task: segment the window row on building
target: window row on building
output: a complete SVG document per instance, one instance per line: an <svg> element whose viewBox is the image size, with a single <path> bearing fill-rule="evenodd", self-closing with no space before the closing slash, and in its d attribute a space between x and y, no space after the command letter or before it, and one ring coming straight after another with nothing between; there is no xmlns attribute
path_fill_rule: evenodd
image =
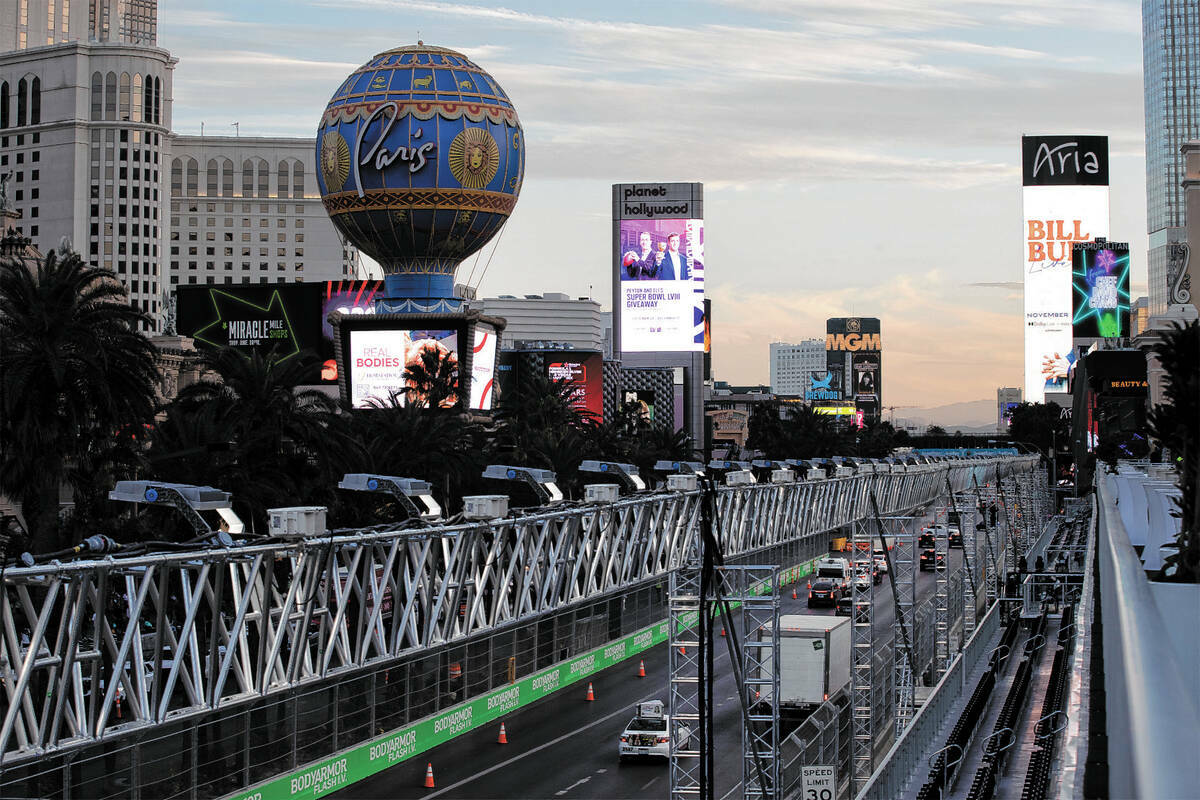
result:
<svg viewBox="0 0 1200 800"><path fill-rule="evenodd" d="M171 196L248 197L304 198L305 192L305 166L299 159L281 159L274 168L264 159L244 159L240 170L240 193L235 195L235 186L238 182L239 172L230 158L208 159L205 170L204 196L200 194L199 163L195 158L173 158L171 172Z"/></svg>
<svg viewBox="0 0 1200 800"><path fill-rule="evenodd" d="M122 72L119 76L111 71L104 74L98 71L92 74L90 102L92 120L107 120L137 122L157 125L162 123L162 103L163 87L161 78L137 73Z"/></svg>
<svg viewBox="0 0 1200 800"><path fill-rule="evenodd" d="M0 129L40 124L41 118L41 79L36 76L26 76L17 80L14 87L8 80L0 81Z"/></svg>

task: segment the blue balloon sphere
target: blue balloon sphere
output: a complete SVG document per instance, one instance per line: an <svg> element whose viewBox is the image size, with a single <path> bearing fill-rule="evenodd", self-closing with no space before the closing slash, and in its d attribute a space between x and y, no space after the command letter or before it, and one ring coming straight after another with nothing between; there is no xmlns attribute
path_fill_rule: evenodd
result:
<svg viewBox="0 0 1200 800"><path fill-rule="evenodd" d="M515 108L497 82L470 59L453 50L419 44L381 52L345 79L326 107L317 132L318 181L323 203L335 226L363 252L380 263L386 275L388 297L451 297L455 270L462 260L480 249L498 232L516 204L523 178L525 141Z"/></svg>

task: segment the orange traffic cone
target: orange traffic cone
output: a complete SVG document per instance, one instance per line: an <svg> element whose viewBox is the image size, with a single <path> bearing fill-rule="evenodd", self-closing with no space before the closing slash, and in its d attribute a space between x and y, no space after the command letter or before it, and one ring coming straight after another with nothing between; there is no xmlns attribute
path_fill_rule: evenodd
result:
<svg viewBox="0 0 1200 800"><path fill-rule="evenodd" d="M720 636L722 637L726 637L726 632L723 626L721 629Z"/></svg>
<svg viewBox="0 0 1200 800"><path fill-rule="evenodd" d="M686 655L686 647L684 646L680 646L679 649L679 653L682 655Z"/></svg>
<svg viewBox="0 0 1200 800"><path fill-rule="evenodd" d="M791 597L794 600L798 599L797 597L797 593L795 589L793 589Z"/></svg>
<svg viewBox="0 0 1200 800"><path fill-rule="evenodd" d="M506 734L506 730L505 725L502 721L497 742L499 744L508 744Z"/></svg>
<svg viewBox="0 0 1200 800"><path fill-rule="evenodd" d="M637 676L640 678L646 677L646 674L644 665L644 661L639 661L639 668Z"/></svg>
<svg viewBox="0 0 1200 800"><path fill-rule="evenodd" d="M428 762L424 783L424 788L435 788L434 776L433 775L432 764Z"/></svg>
<svg viewBox="0 0 1200 800"><path fill-rule="evenodd" d="M585 700L590 702L595 700L592 682L589 682L586 696Z"/></svg>

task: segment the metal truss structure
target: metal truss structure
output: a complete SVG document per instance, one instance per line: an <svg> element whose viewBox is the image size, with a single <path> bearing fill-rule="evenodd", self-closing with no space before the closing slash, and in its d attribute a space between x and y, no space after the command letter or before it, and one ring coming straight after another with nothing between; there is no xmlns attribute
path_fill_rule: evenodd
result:
<svg viewBox="0 0 1200 800"><path fill-rule="evenodd" d="M668 665L670 675L668 709L670 729L668 733L673 743L669 754L670 800L693 800L701 797L701 774L703 754L698 748L703 745L698 734L701 711L701 653L698 623L702 609L701 594L701 566L698 558L673 571L669 581Z"/></svg>
<svg viewBox="0 0 1200 800"><path fill-rule="evenodd" d="M750 713L743 725L743 797L749 800L780 800L780 723L778 698L780 689L779 650L779 626L780 594L777 583L778 566L726 566L717 569L720 603L725 606L734 608L735 630L740 635L742 660L739 672L742 678L740 689ZM755 592L756 587L765 583L777 589L766 593Z"/></svg>
<svg viewBox="0 0 1200 800"><path fill-rule="evenodd" d="M873 675L872 662L874 651L873 620L873 584L869 579L865 587L860 587L856 574L852 581L851 674L851 717L852 721L851 740L852 792L856 793L869 779L873 771L874 741ZM852 553L857 557L864 552L870 557L877 527L874 518L855 521L851 528Z"/></svg>
<svg viewBox="0 0 1200 800"><path fill-rule="evenodd" d="M695 552L701 494L697 492L645 492L610 504L575 505L482 523L438 526L416 522L389 527L333 532L318 538L254 543L234 547L85 560L6 569L0 603L0 761L8 765L252 701L489 632L500 626L529 621L579 602L664 578ZM935 499L949 480L955 491L996 480L997 472L1035 469L1036 459L1012 456L942 462L891 473L866 474L823 481L724 487L716 493L721 545L727 559L830 530L867 515L868 495L875 493L883 513L899 514Z"/></svg>
<svg viewBox="0 0 1200 800"><path fill-rule="evenodd" d="M910 653L903 643L909 638L909 649L916 646L912 641L915 597L916 543L921 521L916 517L891 516L881 518L885 537L891 537L892 545L889 562L896 594L894 601L895 611L893 625L893 662L896 706L895 735L898 739L914 714L914 666L910 660Z"/></svg>
<svg viewBox="0 0 1200 800"><path fill-rule="evenodd" d="M934 600L934 641L935 645L934 660L934 679L935 685L948 668L952 655L950 644L949 573L948 528L938 525L934 530L935 555L934 562L935 583Z"/></svg>

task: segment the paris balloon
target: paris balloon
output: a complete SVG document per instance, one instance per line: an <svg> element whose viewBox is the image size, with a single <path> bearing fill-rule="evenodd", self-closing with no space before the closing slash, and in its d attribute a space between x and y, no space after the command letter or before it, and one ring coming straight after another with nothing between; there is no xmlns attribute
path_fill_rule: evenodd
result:
<svg viewBox="0 0 1200 800"><path fill-rule="evenodd" d="M512 212L521 189L524 164L524 138L515 108L495 79L467 57L453 50L421 44L381 52L346 78L334 94L321 118L316 141L319 185L324 206L335 226L358 248L383 266L388 298L425 299L423 309L432 310L438 297L451 302L456 267L494 237Z"/></svg>

